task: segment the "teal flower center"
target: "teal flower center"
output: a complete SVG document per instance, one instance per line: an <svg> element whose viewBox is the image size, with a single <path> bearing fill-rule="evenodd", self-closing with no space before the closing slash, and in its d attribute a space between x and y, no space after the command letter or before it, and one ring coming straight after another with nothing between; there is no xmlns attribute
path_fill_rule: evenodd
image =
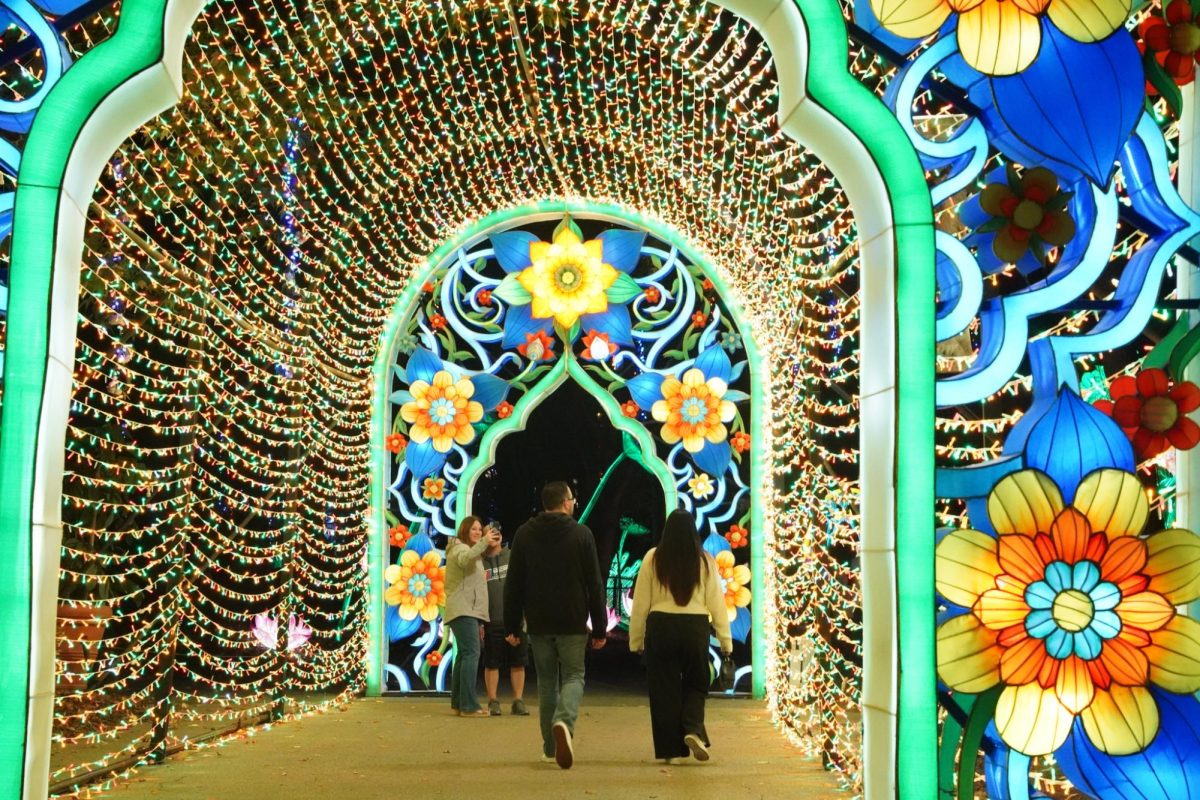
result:
<svg viewBox="0 0 1200 800"><path fill-rule="evenodd" d="M410 594L415 598L423 598L429 593L431 586L430 582L425 575L415 575L408 581L408 589Z"/></svg>
<svg viewBox="0 0 1200 800"><path fill-rule="evenodd" d="M694 397L686 399L681 405L680 412L682 420L686 423L691 424L698 424L704 421L707 415L707 409L706 404L699 399Z"/></svg>
<svg viewBox="0 0 1200 800"><path fill-rule="evenodd" d="M1112 582L1102 580L1099 566L1094 561L1086 560L1070 565L1063 561L1054 561L1047 566L1042 580L1033 582L1027 588L1023 598L1031 610L1023 624L1029 636L1043 641L1049 657L1061 660L1073 655L1085 660L1092 660L1100 655L1104 642L1116 636L1122 629L1122 622L1115 609L1121 600L1121 592Z"/></svg>
<svg viewBox="0 0 1200 800"><path fill-rule="evenodd" d="M444 398L441 398L431 403L429 414L432 421L436 424L444 426L450 424L455 418L456 414L456 410L452 402Z"/></svg>

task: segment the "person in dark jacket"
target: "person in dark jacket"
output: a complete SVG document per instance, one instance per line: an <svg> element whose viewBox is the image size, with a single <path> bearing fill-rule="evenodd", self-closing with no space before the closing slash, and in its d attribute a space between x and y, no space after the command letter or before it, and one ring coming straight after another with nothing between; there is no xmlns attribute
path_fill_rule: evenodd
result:
<svg viewBox="0 0 1200 800"><path fill-rule="evenodd" d="M539 712L545 762L552 759L564 770L573 765L573 737L584 685L584 658L589 639L594 650L603 647L606 641L607 615L595 542L590 530L572 518L576 500L568 483L552 481L541 490L544 511L517 528L513 541L504 595L504 619L510 644L520 642L521 622L525 620L538 678ZM591 635L587 627L590 616Z"/></svg>

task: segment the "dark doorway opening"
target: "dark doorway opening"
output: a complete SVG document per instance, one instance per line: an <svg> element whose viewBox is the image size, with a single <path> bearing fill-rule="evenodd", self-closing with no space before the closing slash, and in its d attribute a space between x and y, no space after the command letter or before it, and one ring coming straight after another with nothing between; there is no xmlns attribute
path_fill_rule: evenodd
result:
<svg viewBox="0 0 1200 800"><path fill-rule="evenodd" d="M579 501L576 516L581 516L595 495L595 502L585 522L594 534L609 607L620 615L623 595L633 591L633 570L656 540L665 518L664 497L658 480L633 460L624 457L600 487L605 474L622 453L622 434L614 427L600 404L574 381L567 380L532 412L525 429L504 438L497 449L496 461L475 483L472 510L479 517L501 521L506 545L521 524L541 510L540 489L551 480L567 480ZM626 629L623 623L610 631L608 644L601 651L588 651L587 678L589 686L644 693L644 678L639 658L629 653Z"/></svg>

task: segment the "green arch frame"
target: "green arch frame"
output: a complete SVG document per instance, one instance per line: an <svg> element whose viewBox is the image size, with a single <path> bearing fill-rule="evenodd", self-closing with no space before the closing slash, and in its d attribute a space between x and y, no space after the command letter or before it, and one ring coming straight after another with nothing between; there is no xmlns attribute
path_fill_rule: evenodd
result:
<svg viewBox="0 0 1200 800"><path fill-rule="evenodd" d="M661 223L617 206L582 202L546 201L502 210L485 217L434 251L395 302L380 340L373 372L374 399L370 439L372 522L368 529L369 607L374 613L383 608L383 576L388 550L383 533L387 528L384 516L386 481L383 469L388 413L388 376L395 357L395 341L402 327L418 306L421 287L456 250L475 243L492 232L518 223L552 219L568 214L581 218L604 219L638 227L671 244L711 279L734 320L748 355L752 403L749 423L752 442L761 442L770 397L765 397L761 355L739 299L722 274L677 231ZM482 438L477 456L470 461L459 480L459 491L468 498L455 506L458 521L469 513L470 497L477 476L494 462L495 449L505 436L523 430L531 412L566 380L574 380L602 405L614 427L631 435L638 444L648 467L662 486L667 510L676 506L678 490L657 453L653 437L644 426L622 415L618 402L586 373L568 348L552 369L519 399L511 416L491 426ZM752 695L760 699L765 693L765 577L762 573L765 557L760 537L751 539L751 587ZM367 694L378 695L382 690L382 670L387 648L381 612L368 614ZM754 443L750 455L750 486L760 486L766 459L762 446ZM752 530L762 530L763 503L751 500Z"/></svg>
<svg viewBox="0 0 1200 800"><path fill-rule="evenodd" d="M863 374L863 418L875 426L862 436L873 444L884 434L889 445L870 481L873 495L868 503L866 470L863 483L864 686L864 779L866 796L919 800L936 795L937 727L933 566L934 274L933 214L923 170L907 138L888 109L847 71L848 41L842 10L835 0L715 0L750 23L765 37L779 71L780 119L786 133L810 146L845 184L861 228L864 297L883 321L864 313L863 342L878 347L877 374ZM45 797L53 688L53 601L61 533L61 468L72 367L79 264L86 211L103 164L137 126L174 105L182 94L182 51L205 0L125 0L115 34L82 56L49 93L34 121L21 161L14 211L0 455L0 619L11 647L0 667L0 797ZM876 426L873 413L888 417Z"/></svg>

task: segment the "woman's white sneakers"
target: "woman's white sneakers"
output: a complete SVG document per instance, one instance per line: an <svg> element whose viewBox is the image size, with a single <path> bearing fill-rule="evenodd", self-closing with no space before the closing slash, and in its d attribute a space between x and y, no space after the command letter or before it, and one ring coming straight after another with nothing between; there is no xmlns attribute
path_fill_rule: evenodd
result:
<svg viewBox="0 0 1200 800"><path fill-rule="evenodd" d="M695 734L687 734L684 738L684 743L689 749L692 755L697 761L704 762L708 761L710 757L707 747L700 737Z"/></svg>

